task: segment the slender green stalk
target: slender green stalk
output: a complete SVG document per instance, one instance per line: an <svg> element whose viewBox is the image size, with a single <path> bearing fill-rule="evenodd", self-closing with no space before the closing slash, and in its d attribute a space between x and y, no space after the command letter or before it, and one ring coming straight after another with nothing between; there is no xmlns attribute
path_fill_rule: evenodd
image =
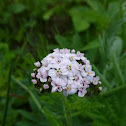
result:
<svg viewBox="0 0 126 126"><path fill-rule="evenodd" d="M10 87L11 73L12 65L10 68L8 79L8 86L7 84L8 87L7 92L7 96L6 101L5 110L3 118L2 126L5 126L7 114L8 107L9 101L9 97Z"/></svg>
<svg viewBox="0 0 126 126"><path fill-rule="evenodd" d="M113 54L113 61L114 67L116 71L116 72L118 75L122 84L124 84L124 80L123 75L120 68L118 63L117 60L116 56L117 55ZM118 84L118 86L119 86L119 85Z"/></svg>
<svg viewBox="0 0 126 126"><path fill-rule="evenodd" d="M118 87L114 88L109 91L108 91L104 93L100 95L102 96L109 96L116 92L121 90L125 90L126 86L126 84L125 84L123 85L122 85Z"/></svg>
<svg viewBox="0 0 126 126"><path fill-rule="evenodd" d="M66 122L67 120L67 126L72 126L72 122L70 110L69 103L68 105L67 98L64 96L62 96L62 100L65 110Z"/></svg>
<svg viewBox="0 0 126 126"><path fill-rule="evenodd" d="M29 93L36 105L40 111L40 112L44 114L45 113L41 106L41 105L36 98L30 89L29 89L22 83L14 77L12 77L12 80L17 83L17 84L23 88Z"/></svg>

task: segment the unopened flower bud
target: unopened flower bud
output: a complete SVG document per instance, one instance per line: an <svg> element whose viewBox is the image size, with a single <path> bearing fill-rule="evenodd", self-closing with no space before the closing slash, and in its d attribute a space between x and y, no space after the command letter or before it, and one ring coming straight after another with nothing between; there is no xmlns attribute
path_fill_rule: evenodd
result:
<svg viewBox="0 0 126 126"><path fill-rule="evenodd" d="M102 91L102 87L99 87L99 91Z"/></svg>
<svg viewBox="0 0 126 126"><path fill-rule="evenodd" d="M99 81L98 84L101 84L101 81Z"/></svg>
<svg viewBox="0 0 126 126"><path fill-rule="evenodd" d="M49 89L49 88L48 84L44 84L43 87L45 89Z"/></svg>
<svg viewBox="0 0 126 126"><path fill-rule="evenodd" d="M33 79L32 80L33 84L37 84L37 80Z"/></svg>
<svg viewBox="0 0 126 126"><path fill-rule="evenodd" d="M35 73L31 73L31 77L35 78L33 77L35 77Z"/></svg>
<svg viewBox="0 0 126 126"><path fill-rule="evenodd" d="M41 65L39 61L37 62L36 62L33 64L37 67L40 67Z"/></svg>

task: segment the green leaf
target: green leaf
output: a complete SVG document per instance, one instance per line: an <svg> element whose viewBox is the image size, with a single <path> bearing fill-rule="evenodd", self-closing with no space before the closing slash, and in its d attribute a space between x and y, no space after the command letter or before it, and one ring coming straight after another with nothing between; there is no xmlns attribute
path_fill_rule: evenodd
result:
<svg viewBox="0 0 126 126"><path fill-rule="evenodd" d="M75 34L73 37L72 46L73 49L80 50L80 49L83 45L80 37L79 34Z"/></svg>
<svg viewBox="0 0 126 126"><path fill-rule="evenodd" d="M109 4L107 12L108 15L111 20L115 19L117 15L117 14L120 10L120 7L119 2L113 2ZM112 22L113 22L114 21L112 21Z"/></svg>
<svg viewBox="0 0 126 126"><path fill-rule="evenodd" d="M100 97L96 99L92 99L91 103L92 102L96 102L99 103L104 104L105 107L104 108L94 109L90 111L87 111L87 115L93 120L92 126L115 126L113 125L125 126L126 124L125 118L126 108L125 106L126 102L125 100L126 96L125 89L126 91L126 85L122 85L124 86L121 86L117 88L111 90L111 91L105 93L105 94L98 96Z"/></svg>
<svg viewBox="0 0 126 126"><path fill-rule="evenodd" d="M80 6L81 7L75 7L70 10L69 13L72 19L74 27L77 32L81 32L89 28L90 24L92 23L96 23L103 27L107 24L105 23L108 23L109 20L107 16L105 14L103 17L103 14L96 10L93 10L89 8Z"/></svg>
<svg viewBox="0 0 126 126"><path fill-rule="evenodd" d="M50 126L55 126L53 125L58 126L63 126L62 122L60 121L57 115L56 115L52 112L45 108L44 107L44 112L45 110L44 114L48 120L50 124Z"/></svg>
<svg viewBox="0 0 126 126"><path fill-rule="evenodd" d="M97 38L95 41L94 39L91 43L90 41L87 45L84 46L86 47L81 48L80 51L90 50L93 49L101 47L100 46L100 44Z"/></svg>
<svg viewBox="0 0 126 126"><path fill-rule="evenodd" d="M74 25L74 29L75 27L76 32L81 32L89 28L90 25L86 20L79 16L76 16L72 18L73 23Z"/></svg>
<svg viewBox="0 0 126 126"><path fill-rule="evenodd" d="M111 47L110 48L110 56L112 56L113 52L118 58L118 55L119 57L122 51L122 39L119 37L115 37L115 38Z"/></svg>
<svg viewBox="0 0 126 126"><path fill-rule="evenodd" d="M34 116L33 113L27 112L29 111L22 110L18 110L19 114L26 118L27 119L32 121L36 121L37 123L37 117Z"/></svg>
<svg viewBox="0 0 126 126"><path fill-rule="evenodd" d="M67 39L59 35L55 35L56 42L62 47L60 48L64 48L68 46L68 41L66 40Z"/></svg>
<svg viewBox="0 0 126 126"><path fill-rule="evenodd" d="M32 122L28 121L19 121L21 122L17 122L16 125L17 126L35 126L36 124Z"/></svg>
<svg viewBox="0 0 126 126"><path fill-rule="evenodd" d="M13 3L15 4L11 4L9 7L9 11L10 11L16 14L23 12L25 9L26 11L26 6L24 4L20 3Z"/></svg>
<svg viewBox="0 0 126 126"><path fill-rule="evenodd" d="M58 48L60 48L59 45L58 45L51 44L46 47L51 50Z"/></svg>
<svg viewBox="0 0 126 126"><path fill-rule="evenodd" d="M123 75L121 71L120 67L117 61L116 55L113 53L112 58L114 66L115 74L118 75L119 78L117 79L121 79L120 80L123 85L125 81L124 80ZM117 84L117 86L118 86L118 85Z"/></svg>
<svg viewBox="0 0 126 126"><path fill-rule="evenodd" d="M53 13L54 13L55 9L56 8L53 8L47 11L43 14L43 19L45 20L49 20Z"/></svg>

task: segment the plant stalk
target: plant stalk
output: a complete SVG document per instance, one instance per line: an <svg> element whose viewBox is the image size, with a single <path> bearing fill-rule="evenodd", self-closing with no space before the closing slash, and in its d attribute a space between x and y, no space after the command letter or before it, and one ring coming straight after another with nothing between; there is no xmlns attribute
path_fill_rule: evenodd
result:
<svg viewBox="0 0 126 126"><path fill-rule="evenodd" d="M62 95L62 100L65 110L65 115L67 123L67 126L72 126L72 121L71 117L70 106L69 105L66 97Z"/></svg>
<svg viewBox="0 0 126 126"><path fill-rule="evenodd" d="M30 95L38 108L42 114L45 113L41 106L41 105L36 98L30 89L27 88L27 87L14 77L12 77L12 80L18 84L20 86L26 90Z"/></svg>
<svg viewBox="0 0 126 126"><path fill-rule="evenodd" d="M7 113L8 109L9 99L10 85L11 78L11 74L12 64L9 71L8 82L8 86L7 84L8 87L7 92L7 96L6 101L5 110L3 118L2 126L5 126L6 122Z"/></svg>

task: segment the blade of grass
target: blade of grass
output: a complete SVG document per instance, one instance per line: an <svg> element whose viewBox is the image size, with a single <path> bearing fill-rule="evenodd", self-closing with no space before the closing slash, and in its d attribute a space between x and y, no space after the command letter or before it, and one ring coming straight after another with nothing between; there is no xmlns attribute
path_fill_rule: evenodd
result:
<svg viewBox="0 0 126 126"><path fill-rule="evenodd" d="M116 72L118 75L120 79L122 84L124 84L124 80L121 70L117 61L116 55L114 53L113 55L113 61L114 67L116 71ZM118 86L119 86L119 85L118 84Z"/></svg>
<svg viewBox="0 0 126 126"><path fill-rule="evenodd" d="M111 84L110 86L110 84L106 79L99 71L96 67L95 65L92 65L94 70L98 76L99 76L101 80L108 89L110 89Z"/></svg>
<svg viewBox="0 0 126 126"><path fill-rule="evenodd" d="M112 29L112 33L110 38L111 42L119 28L126 22L126 18L123 18L123 19L119 21L116 25L117 26Z"/></svg>
<svg viewBox="0 0 126 126"><path fill-rule="evenodd" d="M28 88L22 83L14 77L12 75L12 80L24 89L29 93L36 105L42 114L43 112L44 114L44 111L41 106L38 100L37 100L35 96L29 88Z"/></svg>
<svg viewBox="0 0 126 126"><path fill-rule="evenodd" d="M2 126L5 126L6 122L7 112L8 110L9 98L10 86L11 76L12 64L10 67L8 79L8 82L7 87L8 85L7 94L6 101L5 110L3 118Z"/></svg>
<svg viewBox="0 0 126 126"><path fill-rule="evenodd" d="M126 84L125 84L123 85L122 85L113 89L111 89L111 90L101 94L101 96L109 96L116 92L120 90L125 90L126 88Z"/></svg>

